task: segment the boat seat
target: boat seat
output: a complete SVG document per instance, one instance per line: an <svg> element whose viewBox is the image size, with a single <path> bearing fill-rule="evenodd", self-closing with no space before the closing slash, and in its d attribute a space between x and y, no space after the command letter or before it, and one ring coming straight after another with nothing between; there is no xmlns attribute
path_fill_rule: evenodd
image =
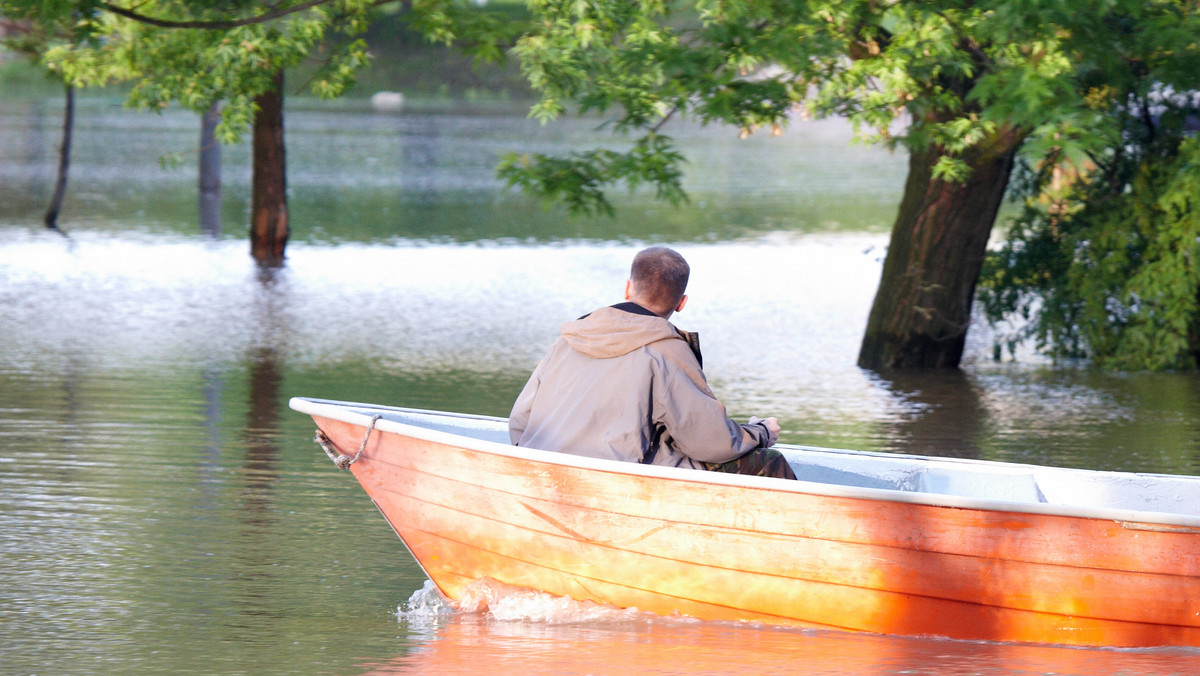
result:
<svg viewBox="0 0 1200 676"><path fill-rule="evenodd" d="M1028 472L977 472L956 468L952 469L927 467L919 472L916 490L922 492L985 499L1032 503L1043 503L1047 501L1034 476Z"/></svg>
<svg viewBox="0 0 1200 676"><path fill-rule="evenodd" d="M909 491L917 490L916 472L912 470L896 469L889 471L869 473L836 467L830 464L818 464L814 462L798 462L794 460L789 462L798 480L819 483L864 488Z"/></svg>
<svg viewBox="0 0 1200 676"><path fill-rule="evenodd" d="M875 457L866 467L859 456L839 455L815 455L803 458L794 456L789 459L798 480L853 487L904 491L1031 503L1047 503L1046 498L1033 474L1028 471L980 471L961 466L932 466L922 459L902 457L890 458Z"/></svg>

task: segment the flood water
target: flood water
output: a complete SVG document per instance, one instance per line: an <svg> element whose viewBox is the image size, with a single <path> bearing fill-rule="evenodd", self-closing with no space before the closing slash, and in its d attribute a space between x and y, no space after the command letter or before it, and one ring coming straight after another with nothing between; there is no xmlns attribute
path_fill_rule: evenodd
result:
<svg viewBox="0 0 1200 676"><path fill-rule="evenodd" d="M1200 671L1200 649L1089 650L860 635L666 619L530 594L501 594L480 610L451 610L426 588L423 574L350 476L336 470L312 442L312 421L287 409L287 398L304 395L503 416L561 322L620 299L630 257L649 242L677 247L693 265L690 301L675 323L702 334L710 383L735 416L778 415L786 442L872 450L939 454L1101 469L1200 474L1200 383L1193 374L1117 374L1047 363L1025 350L1018 361L992 362L988 331L974 326L964 369L951 373L872 374L854 365L905 169L905 158L850 144L838 124L794 124L783 137L737 140L736 130L668 128L688 154L691 203L676 211L638 195L620 196L617 219L573 219L503 189L491 174L499 154L609 142L594 119L540 128L517 107L429 108L384 116L350 106L288 110L288 141L293 238L284 268L264 271L250 261L244 236L249 175L246 147L225 148L223 233L199 232L192 156L199 120L181 111L158 116L122 111L114 100L81 103L63 237L38 225L52 186L59 121L56 102L0 103L0 666L3 673L499 673L1182 674ZM163 169L158 157L180 151L183 165Z"/></svg>

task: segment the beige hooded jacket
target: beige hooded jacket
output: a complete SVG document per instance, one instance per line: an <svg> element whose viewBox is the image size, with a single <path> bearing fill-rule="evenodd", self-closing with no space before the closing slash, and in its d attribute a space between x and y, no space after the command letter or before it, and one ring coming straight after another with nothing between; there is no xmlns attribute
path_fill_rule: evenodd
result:
<svg viewBox="0 0 1200 676"><path fill-rule="evenodd" d="M742 425L726 418L726 410L709 389L697 358L679 331L668 321L632 303L603 308L563 326L562 333L538 365L515 402L509 421L511 441L521 446L601 458L703 469L702 462L727 462L765 444L769 434L764 424Z"/></svg>

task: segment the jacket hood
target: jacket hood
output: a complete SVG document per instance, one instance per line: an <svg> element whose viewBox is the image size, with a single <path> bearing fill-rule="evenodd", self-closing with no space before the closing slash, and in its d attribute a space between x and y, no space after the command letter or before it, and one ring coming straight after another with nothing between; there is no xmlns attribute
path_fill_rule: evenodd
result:
<svg viewBox="0 0 1200 676"><path fill-rule="evenodd" d="M677 329L667 320L657 316L637 314L613 307L604 307L586 316L563 325L561 335L569 347L587 356L595 358L611 358L624 355L652 343L666 339L683 339Z"/></svg>

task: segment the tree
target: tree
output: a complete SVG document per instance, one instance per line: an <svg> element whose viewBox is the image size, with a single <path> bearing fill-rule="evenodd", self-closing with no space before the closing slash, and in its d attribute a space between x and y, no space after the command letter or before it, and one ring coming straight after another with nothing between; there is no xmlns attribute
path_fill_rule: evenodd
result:
<svg viewBox="0 0 1200 676"><path fill-rule="evenodd" d="M255 130L250 239L253 258L266 265L281 264L288 235L282 111L283 106L282 73L329 43L326 36L339 30L350 38L362 30L373 3L366 0L284 2L264 10L260 4L239 0L200 2L192 0L160 0L129 6L85 0L73 3L72 16L78 17L76 34L46 52L46 60L61 71L69 84L104 85L121 79L133 82L129 100L135 106L157 111L177 101L203 115L223 101L221 121L213 133L226 142L236 141L247 125ZM363 43L350 39L329 52L324 70L309 86L322 97L339 95L366 60Z"/></svg>
<svg viewBox="0 0 1200 676"><path fill-rule="evenodd" d="M1109 109L1097 104L1079 78L1080 70L1112 67L1101 52L1118 24L1143 41L1172 21L1194 24L1195 4L1170 1L1113 0L1066 3L1049 0L890 2L843 0L783 3L766 0L694 0L683 12L664 2L535 0L532 4L538 28L516 47L528 77L542 97L533 113L550 120L573 103L582 111L611 112L615 129L638 134L627 152L585 151L566 157L510 156L500 171L511 182L584 211L609 210L603 191L614 183L651 184L664 199L682 200L680 155L662 132L666 121L677 114L736 126L744 135L764 126L779 134L797 108L817 116L840 115L852 121L863 138L910 152L909 173L858 362L866 368L956 367L960 361L986 246L1018 152L1037 159L1065 145L1078 145L1113 128Z"/></svg>
<svg viewBox="0 0 1200 676"><path fill-rule="evenodd" d="M49 40L68 33L66 26L52 24L36 25L28 21L5 18L0 14L0 45L36 62L40 54L44 51ZM54 190L43 220L47 227L65 235L64 231L59 228L58 221L67 188L74 125L75 103L75 88L69 84L65 86L62 133L59 150L59 158Z"/></svg>
<svg viewBox="0 0 1200 676"><path fill-rule="evenodd" d="M236 141L251 119L263 140L256 143L251 238L253 255L258 261L273 265L281 261L287 237L286 199L282 145L282 72L325 44L326 34L339 29L349 35L362 30L366 15L374 3L364 0L284 2L264 11L259 4L247 1L156 0L137 4L135 8L94 0L77 0L51 3L8 0L0 3L0 12L42 28L38 51L50 68L60 72L71 94L76 87L99 86L125 81L134 83L128 101L136 106L158 111L176 100L204 115L224 100L222 119L213 133L227 142ZM322 96L339 95L366 59L362 42L349 41L329 53L324 71L310 85ZM64 162L55 194L60 196L66 181Z"/></svg>
<svg viewBox="0 0 1200 676"><path fill-rule="evenodd" d="M78 87L130 82L129 105L159 111L176 102L203 115L220 101L222 119L213 132L224 143L236 142L247 128L255 129L254 201L250 234L252 255L265 264L281 262L288 235L282 116L282 72L316 56L321 63L304 87L323 99L341 95L368 61L362 36L381 0L284 0L267 4L246 0L148 0L128 3L99 0L0 0L0 14L44 26L66 26L67 30L46 43L41 52L46 64L60 72L66 84ZM459 44L478 59L498 58L515 25L474 10L463 0L406 1L399 16L434 41Z"/></svg>
<svg viewBox="0 0 1200 676"><path fill-rule="evenodd" d="M256 110L253 125L253 167L250 235L252 256L259 262L274 266L282 264L289 234L286 189L286 149L284 141L283 98L284 74L280 68L275 74L275 84L273 88L258 95L255 99Z"/></svg>
<svg viewBox="0 0 1200 676"><path fill-rule="evenodd" d="M1088 358L1104 366L1131 369L1197 368L1200 364L1200 206L1200 147L1194 134L1200 126L1200 46L1196 41L1198 17L1195 3L1148 3L1128 5L1117 20L1095 25L1079 48L1078 76L1095 108L1105 111L1110 127L1084 144L1064 144L1037 164L1028 164L1020 174L1024 208L1014 222L1004 246L988 258L981 296L991 322L1013 319L1015 328L1002 338L1013 344L1032 337L1039 348L1057 358Z"/></svg>
<svg viewBox="0 0 1200 676"><path fill-rule="evenodd" d="M44 217L44 223L49 228L62 232L58 226L58 219L65 196L68 179L71 150L71 143L73 135L75 103L75 89L68 85L65 90L64 103L63 127L59 153L57 176L51 202Z"/></svg>
<svg viewBox="0 0 1200 676"><path fill-rule="evenodd" d="M214 104L204 114L201 119L201 130L199 144L198 183L198 212L202 231L213 236L219 235L221 230L220 210L221 200L221 149L216 137L215 131L220 115L220 104Z"/></svg>
<svg viewBox="0 0 1200 676"><path fill-rule="evenodd" d="M1058 171L1029 172L1028 200L1014 224L1003 247L989 256L980 292L991 323L1014 327L998 342L1014 345L1032 337L1038 348L1056 358L1085 358L1104 366L1128 370L1195 369L1200 366L1200 139L1193 134L1200 115L1200 96L1178 94L1161 86L1149 92L1131 92L1115 113L1124 123L1120 143L1075 165L1057 165ZM1062 180L1064 166L1074 167Z"/></svg>

